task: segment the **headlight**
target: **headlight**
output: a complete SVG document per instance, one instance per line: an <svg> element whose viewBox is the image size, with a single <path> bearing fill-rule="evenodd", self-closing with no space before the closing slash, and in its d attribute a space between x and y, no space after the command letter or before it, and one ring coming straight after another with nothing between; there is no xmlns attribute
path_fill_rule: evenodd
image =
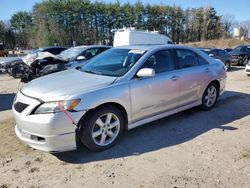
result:
<svg viewBox="0 0 250 188"><path fill-rule="evenodd" d="M42 104L35 110L34 114L43 114L52 113L61 112L63 110L71 111L72 110L79 104L81 100L80 99L77 99L73 100L58 101L48 102Z"/></svg>

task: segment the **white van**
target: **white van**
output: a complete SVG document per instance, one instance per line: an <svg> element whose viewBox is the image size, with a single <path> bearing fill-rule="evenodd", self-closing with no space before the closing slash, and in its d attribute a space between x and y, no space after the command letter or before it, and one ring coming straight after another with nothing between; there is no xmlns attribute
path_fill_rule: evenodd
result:
<svg viewBox="0 0 250 188"><path fill-rule="evenodd" d="M131 45L150 45L169 44L173 44L172 40L168 37L157 32L153 31L138 31L133 28L124 28L116 31L114 35L114 40L113 45L114 47L118 46Z"/></svg>

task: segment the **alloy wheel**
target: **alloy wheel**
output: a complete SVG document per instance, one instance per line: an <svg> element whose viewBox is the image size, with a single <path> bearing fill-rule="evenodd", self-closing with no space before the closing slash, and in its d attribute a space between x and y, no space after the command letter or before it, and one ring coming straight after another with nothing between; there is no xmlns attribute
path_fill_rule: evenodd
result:
<svg viewBox="0 0 250 188"><path fill-rule="evenodd" d="M96 144L100 146L104 146L108 145L114 141L118 135L119 134L120 126L120 122L118 117L113 113L108 113L101 115L95 122L95 123L92 129L92 138L95 143Z"/></svg>
<svg viewBox="0 0 250 188"><path fill-rule="evenodd" d="M209 108L214 105L215 101L216 103L217 94L217 90L215 86L214 85L210 85L207 89L207 90L205 98L205 105Z"/></svg>

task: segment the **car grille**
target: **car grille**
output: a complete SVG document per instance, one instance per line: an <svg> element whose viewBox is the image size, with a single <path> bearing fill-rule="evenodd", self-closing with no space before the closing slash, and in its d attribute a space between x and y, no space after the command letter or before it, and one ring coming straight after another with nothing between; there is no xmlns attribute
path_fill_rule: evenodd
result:
<svg viewBox="0 0 250 188"><path fill-rule="evenodd" d="M14 108L17 112L21 113L24 109L28 107L30 105L20 102L18 102L14 104Z"/></svg>
<svg viewBox="0 0 250 188"><path fill-rule="evenodd" d="M250 69L245 69L247 70L245 71L250 73Z"/></svg>

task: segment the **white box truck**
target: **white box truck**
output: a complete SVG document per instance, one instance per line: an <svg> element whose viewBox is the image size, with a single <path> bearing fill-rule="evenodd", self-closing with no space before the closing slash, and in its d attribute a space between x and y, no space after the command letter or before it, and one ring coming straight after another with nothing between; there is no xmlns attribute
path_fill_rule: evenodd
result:
<svg viewBox="0 0 250 188"><path fill-rule="evenodd" d="M153 31L138 31L133 28L122 28L124 29L119 29L115 32L114 37L113 47L119 46L130 45L150 45L169 44L173 44L172 40L168 37L157 32Z"/></svg>

